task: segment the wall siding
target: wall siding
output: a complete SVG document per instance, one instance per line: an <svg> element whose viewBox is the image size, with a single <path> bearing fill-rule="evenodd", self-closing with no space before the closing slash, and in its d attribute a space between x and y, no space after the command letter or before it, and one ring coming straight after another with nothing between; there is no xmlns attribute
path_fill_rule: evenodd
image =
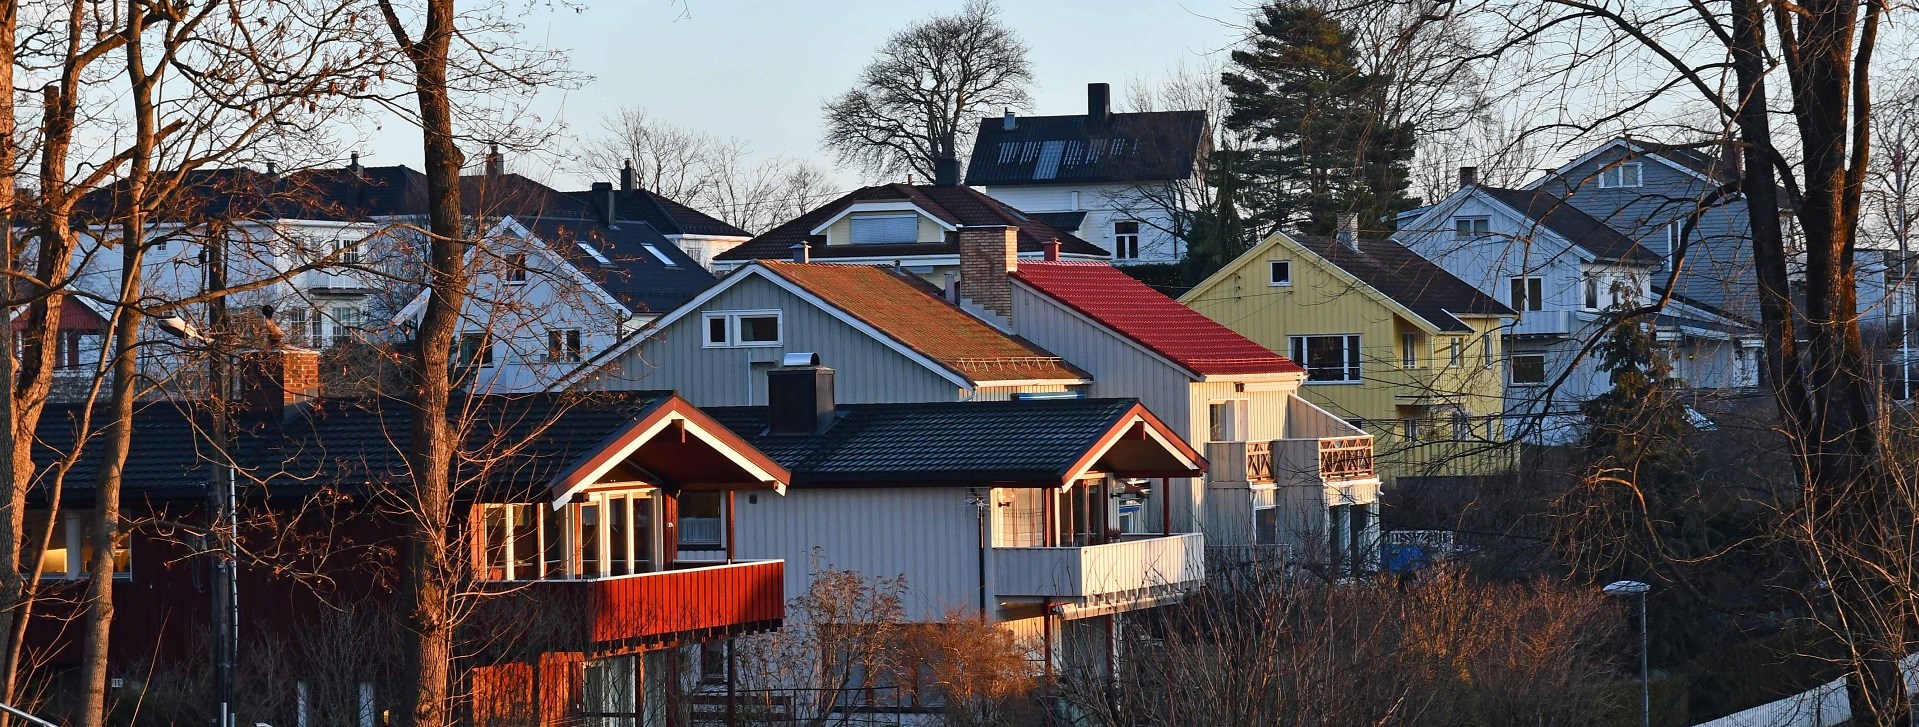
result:
<svg viewBox="0 0 1919 727"><path fill-rule="evenodd" d="M977 512L963 487L898 487L894 488L829 489L791 488L785 496L766 494L737 497L736 552L739 558L784 558L787 597L792 598L806 593L814 574L826 568L858 571L869 579L904 577L907 590L902 595L908 619L920 622L938 621L955 609L977 610L980 583ZM789 619L801 616L789 611Z"/></svg>

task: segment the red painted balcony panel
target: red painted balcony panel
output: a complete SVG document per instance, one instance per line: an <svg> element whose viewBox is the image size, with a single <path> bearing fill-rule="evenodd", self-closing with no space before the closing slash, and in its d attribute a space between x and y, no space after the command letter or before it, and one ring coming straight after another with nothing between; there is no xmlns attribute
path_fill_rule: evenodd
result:
<svg viewBox="0 0 1919 727"><path fill-rule="evenodd" d="M486 583L474 625L488 631L521 655L555 652L615 653L649 649L778 628L784 616L783 561L755 561L605 578Z"/></svg>

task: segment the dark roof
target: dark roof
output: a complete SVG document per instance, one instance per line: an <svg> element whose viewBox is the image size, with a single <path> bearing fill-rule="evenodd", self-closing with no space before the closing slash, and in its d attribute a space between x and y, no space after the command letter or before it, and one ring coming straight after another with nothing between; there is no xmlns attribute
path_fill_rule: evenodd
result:
<svg viewBox="0 0 1919 727"><path fill-rule="evenodd" d="M766 268L911 349L976 382L1087 379L1089 375L1023 339L1003 333L934 294L920 278L878 266L761 261Z"/></svg>
<svg viewBox="0 0 1919 727"><path fill-rule="evenodd" d="M982 120L964 182L969 185L991 186L1004 185L1118 183L1190 178L1195 174L1208 142L1207 114L1202 110L1111 114L1105 124L1092 124L1086 115L1025 117L1015 118L1015 129L1005 129L1004 119L988 117Z"/></svg>
<svg viewBox="0 0 1919 727"><path fill-rule="evenodd" d="M712 285L715 279L712 274L646 223L625 221L609 228L598 221L569 217L515 217L550 248L634 313L663 313L678 307ZM589 244L608 260L605 264L581 246L581 241Z"/></svg>
<svg viewBox="0 0 1919 727"><path fill-rule="evenodd" d="M465 451L488 451L499 455L482 458L459 457L462 470L457 474L504 494L537 495L548 481L576 460L597 449L612 434L668 400L664 392L599 392L475 396L455 399L450 417L465 427ZM379 397L318 399L283 426L245 415L238 421L238 459L243 490L256 491L249 483L265 482L269 492L306 491L325 486L350 488L374 481L394 482L403 480L413 406L408 400ZM159 499L204 497L210 478L209 417L204 407L178 401L143 403L135 412L131 453L123 477L123 490L131 496ZM72 452L80 405L49 405L39 426L35 458L43 467L59 453ZM103 447L96 434L64 481L67 497L89 498Z"/></svg>
<svg viewBox="0 0 1919 727"><path fill-rule="evenodd" d="M240 219L306 219L330 221L353 221L371 218L424 214L426 203L425 176L404 166L309 169L282 175L271 175L248 168L199 169L188 172L182 180L170 180L162 173L163 184L176 189L172 198L157 205L160 217L172 223ZM127 183L123 180L86 194L75 208L77 217L96 222L120 213L127 203Z"/></svg>
<svg viewBox="0 0 1919 727"><path fill-rule="evenodd" d="M678 234L750 238L752 233L688 206L646 190L637 190L630 195L622 195L619 202L622 215L632 215L653 225L665 234Z"/></svg>
<svg viewBox="0 0 1919 727"><path fill-rule="evenodd" d="M1366 238L1360 240L1356 251L1332 237L1296 236L1291 239L1417 315L1441 331L1471 332L1472 328L1453 315L1514 316L1514 311L1414 252L1391 240Z"/></svg>
<svg viewBox="0 0 1919 727"><path fill-rule="evenodd" d="M1081 227L1088 211L1072 211L1070 212L1048 212L1026 213L1031 217L1060 230L1075 231Z"/></svg>
<svg viewBox="0 0 1919 727"><path fill-rule="evenodd" d="M822 435L804 436L768 434L766 407L728 407L704 410L792 473L794 487L846 485L948 486L1014 482L1057 482L1138 404L1134 399L1081 399L1073 400L909 403L843 405L837 408L837 420Z"/></svg>
<svg viewBox="0 0 1919 727"><path fill-rule="evenodd" d="M1301 366L1157 291L1111 265L1096 263L1022 261L1011 275L1035 289L1200 376L1302 372Z"/></svg>
<svg viewBox="0 0 1919 727"><path fill-rule="evenodd" d="M716 257L720 260L791 259L792 246L804 240L812 245L811 254L814 258L857 257L910 257L924 255L957 255L957 240L951 234L943 242L888 245L825 245L824 235L814 235L809 232L850 206L859 202L908 201L952 226L1010 225L1019 228L1018 244L1020 252L1041 253L1047 240L1059 239L1062 254L1107 257L1105 250L966 186L887 184L856 190L770 230Z"/></svg>
<svg viewBox="0 0 1919 727"><path fill-rule="evenodd" d="M1619 261L1656 265L1660 262L1659 256L1595 218L1579 210L1558 197L1542 191L1525 191L1481 185L1477 188L1602 260Z"/></svg>

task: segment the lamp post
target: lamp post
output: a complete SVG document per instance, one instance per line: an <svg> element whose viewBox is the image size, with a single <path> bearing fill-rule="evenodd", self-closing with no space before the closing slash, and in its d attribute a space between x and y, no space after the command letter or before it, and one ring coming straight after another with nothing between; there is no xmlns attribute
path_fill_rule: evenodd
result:
<svg viewBox="0 0 1919 727"><path fill-rule="evenodd" d="M1642 582L1623 580L1606 585L1602 590L1608 596L1638 596L1640 609L1641 641L1640 678L1642 690L1642 727L1650 727L1650 695L1648 661L1649 657L1649 625L1647 619L1646 597L1652 586Z"/></svg>

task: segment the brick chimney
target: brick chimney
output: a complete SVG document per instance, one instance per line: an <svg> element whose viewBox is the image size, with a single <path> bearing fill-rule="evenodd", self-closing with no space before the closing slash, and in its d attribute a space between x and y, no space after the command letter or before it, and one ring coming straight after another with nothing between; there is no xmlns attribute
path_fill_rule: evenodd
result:
<svg viewBox="0 0 1919 727"><path fill-rule="evenodd" d="M958 234L960 272L959 293L961 297L992 311L1006 319L1012 316L1009 273L1017 268L1018 240L1018 228L1006 225L960 227Z"/></svg>
<svg viewBox="0 0 1919 727"><path fill-rule="evenodd" d="M1472 186L1478 183L1478 176L1479 168L1476 166L1462 166L1458 168L1458 183L1461 188Z"/></svg>
<svg viewBox="0 0 1919 727"><path fill-rule="evenodd" d="M246 410L270 415L276 418L284 416L287 406L300 403L318 396L320 386L319 369L320 354L316 351L296 348L282 348L268 351L253 351L242 354L239 367L241 402Z"/></svg>
<svg viewBox="0 0 1919 727"><path fill-rule="evenodd" d="M503 176L505 172L504 163L504 158L497 143L490 145L485 157L484 170L485 177L496 178Z"/></svg>

